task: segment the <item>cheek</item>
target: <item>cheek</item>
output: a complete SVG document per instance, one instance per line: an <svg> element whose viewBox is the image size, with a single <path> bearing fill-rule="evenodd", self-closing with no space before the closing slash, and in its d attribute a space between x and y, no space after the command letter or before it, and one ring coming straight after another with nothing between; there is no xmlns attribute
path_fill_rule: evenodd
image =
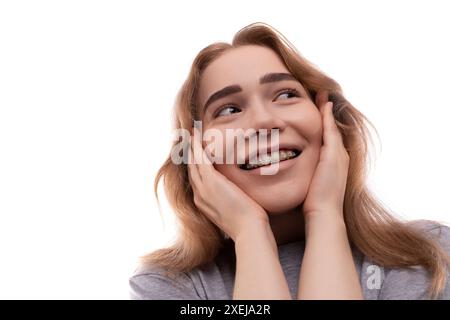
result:
<svg viewBox="0 0 450 320"><path fill-rule="evenodd" d="M203 132L203 136L202 145L206 153L213 158L213 163L224 164L226 160L226 155L225 150L227 149L225 144L226 142L225 131L217 128L210 128L206 127Z"/></svg>
<svg viewBox="0 0 450 320"><path fill-rule="evenodd" d="M220 165L230 163L236 164L238 161L242 161L245 150L245 144L244 140L239 133L229 132L227 137L227 130L237 130L235 129L243 130L239 127L233 128L234 127L220 128L208 128L204 131L203 142L203 147L206 152L212 156L214 163L218 164L219 171L222 170L227 171ZM238 140L242 142L238 144Z"/></svg>
<svg viewBox="0 0 450 320"><path fill-rule="evenodd" d="M286 121L307 140L309 144L316 145L321 145L322 139L322 117L320 112L315 105L311 103L308 103L304 105L296 108L286 115Z"/></svg>
<svg viewBox="0 0 450 320"><path fill-rule="evenodd" d="M241 174L239 171L240 169L235 167L234 165L220 164L214 164L214 168L220 173L227 178L227 179L236 184L239 185L240 180L239 178Z"/></svg>

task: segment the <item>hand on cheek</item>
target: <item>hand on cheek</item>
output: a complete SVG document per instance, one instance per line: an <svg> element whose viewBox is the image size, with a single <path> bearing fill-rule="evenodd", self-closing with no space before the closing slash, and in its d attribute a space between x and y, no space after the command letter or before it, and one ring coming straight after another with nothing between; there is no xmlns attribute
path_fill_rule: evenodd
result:
<svg viewBox="0 0 450 320"><path fill-rule="evenodd" d="M303 204L303 213L306 221L317 215L328 217L343 219L343 206L349 166L349 155L344 146L341 134L336 124L332 110L333 106L332 102L327 102L328 97L318 98L319 109L322 117L323 131L323 144L320 150L320 158L311 181L306 198Z"/></svg>
<svg viewBox="0 0 450 320"><path fill-rule="evenodd" d="M267 214L261 206L248 196L238 187L214 168L213 164L199 141L191 137L191 147L189 150L189 158L188 167L189 181L193 191L194 197L194 203L199 210L211 221L235 241L238 236L258 226L264 226L269 224L269 220ZM196 135L201 135L197 130Z"/></svg>

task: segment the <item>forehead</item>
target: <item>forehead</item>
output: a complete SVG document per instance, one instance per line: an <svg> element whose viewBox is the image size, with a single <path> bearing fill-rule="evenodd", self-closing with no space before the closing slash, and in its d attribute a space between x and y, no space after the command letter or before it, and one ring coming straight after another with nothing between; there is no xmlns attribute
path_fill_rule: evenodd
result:
<svg viewBox="0 0 450 320"><path fill-rule="evenodd" d="M203 105L208 97L216 91L233 84L238 84L244 87L249 87L258 85L259 78L263 75L270 72L289 72L280 57L272 50L265 47L254 45L248 45L232 49L223 54L208 66L204 71L200 80L199 96L201 105Z"/></svg>

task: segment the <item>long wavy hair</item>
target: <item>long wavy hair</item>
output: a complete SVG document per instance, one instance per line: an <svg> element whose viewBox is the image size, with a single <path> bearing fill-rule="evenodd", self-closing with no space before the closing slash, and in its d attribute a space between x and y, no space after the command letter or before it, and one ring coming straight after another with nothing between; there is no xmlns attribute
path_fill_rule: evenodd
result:
<svg viewBox="0 0 450 320"><path fill-rule="evenodd" d="M304 87L313 101L318 92L325 90L329 92L329 100L333 101L335 118L350 159L348 177L344 202L344 217L350 243L375 263L387 267L405 267L421 265L432 275L428 293L431 298L437 298L445 288L447 269L450 259L437 240L428 236L410 223L397 218L370 192L366 182L369 160L368 142L372 140L367 124L375 129L371 122L346 99L339 84L316 67L302 56L294 46L279 32L267 24L258 22L248 25L236 33L231 44L220 42L211 44L200 51L193 61L190 71L177 96L174 107L174 129L192 129L194 119L198 121L198 111L197 94L202 73L209 64L229 50L245 45L258 45L270 48L282 59L288 69ZM173 164L170 154L156 175L154 183L154 191L159 204L158 191L159 181L163 180L166 197L176 216L179 228L178 237L170 246L152 252L142 257L142 262L162 267L169 274L189 271L196 267L213 260L226 241L221 230L208 219L194 204L192 188L189 183L187 164ZM172 148L179 142L174 141Z"/></svg>

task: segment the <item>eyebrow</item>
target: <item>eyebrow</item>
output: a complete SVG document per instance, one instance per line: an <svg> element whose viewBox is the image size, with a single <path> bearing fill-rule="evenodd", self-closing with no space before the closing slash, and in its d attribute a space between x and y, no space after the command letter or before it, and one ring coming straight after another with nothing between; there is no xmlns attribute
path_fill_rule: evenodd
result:
<svg viewBox="0 0 450 320"><path fill-rule="evenodd" d="M211 95L205 104L203 108L203 112L205 112L208 106L214 102L229 95L242 91L242 87L236 84L227 86ZM262 84L270 83L289 80L294 81L298 81L292 74L288 73L269 73L264 75L259 79L259 83Z"/></svg>

